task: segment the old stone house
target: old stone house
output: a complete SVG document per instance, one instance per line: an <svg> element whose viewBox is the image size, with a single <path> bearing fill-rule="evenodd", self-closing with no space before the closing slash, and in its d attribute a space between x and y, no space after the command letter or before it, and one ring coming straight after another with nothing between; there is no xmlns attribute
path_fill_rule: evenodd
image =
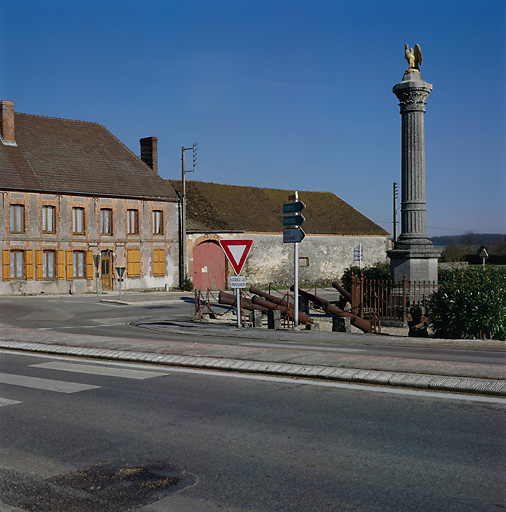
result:
<svg viewBox="0 0 506 512"><path fill-rule="evenodd" d="M189 275L197 289L225 289L226 277L234 274L218 243L220 239L253 239L253 244L242 274L247 276L248 285L261 286L287 286L293 283L293 243L283 243L283 205L294 191L207 183L192 180L186 182L187 208L187 266ZM307 206L303 213L306 220L302 227L307 235L299 245L299 283L310 287L314 283L329 283L341 276L345 268L354 264L354 249L360 245L363 251L365 265L372 265L378 262L388 262L386 251L392 247L386 231L331 192L299 192L299 198ZM173 187L180 192L181 181L169 180Z"/></svg>
<svg viewBox="0 0 506 512"><path fill-rule="evenodd" d="M0 106L0 244L2 270L0 285L0 294L81 293L115 289L118 285L116 267L126 267L126 275L122 289L158 289L176 286L178 278L178 199L174 189L157 174L157 138L151 137L140 140L142 161L117 139L102 124L16 113L12 101L1 100Z"/></svg>

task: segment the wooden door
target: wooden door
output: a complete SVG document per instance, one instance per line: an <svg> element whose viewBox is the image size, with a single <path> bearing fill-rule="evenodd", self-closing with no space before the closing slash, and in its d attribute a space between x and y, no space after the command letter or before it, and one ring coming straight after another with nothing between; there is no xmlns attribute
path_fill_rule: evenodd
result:
<svg viewBox="0 0 506 512"><path fill-rule="evenodd" d="M101 274L102 290L111 290L112 276L112 251L102 251L101 256Z"/></svg>
<svg viewBox="0 0 506 512"><path fill-rule="evenodd" d="M202 291L209 290L224 290L226 287L226 259L222 249L217 243L207 241L200 244L194 249L193 256L193 283L195 288Z"/></svg>

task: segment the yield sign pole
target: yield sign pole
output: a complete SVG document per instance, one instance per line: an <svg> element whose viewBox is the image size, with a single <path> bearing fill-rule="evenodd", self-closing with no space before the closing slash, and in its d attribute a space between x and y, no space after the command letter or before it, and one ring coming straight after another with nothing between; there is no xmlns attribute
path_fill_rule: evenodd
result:
<svg viewBox="0 0 506 512"><path fill-rule="evenodd" d="M237 276L239 276L252 246L253 240L246 240L236 239L234 240L219 240L219 243L223 250L228 260L231 264ZM241 313L240 292L240 288L236 287L236 294L237 320L237 327L241 328Z"/></svg>

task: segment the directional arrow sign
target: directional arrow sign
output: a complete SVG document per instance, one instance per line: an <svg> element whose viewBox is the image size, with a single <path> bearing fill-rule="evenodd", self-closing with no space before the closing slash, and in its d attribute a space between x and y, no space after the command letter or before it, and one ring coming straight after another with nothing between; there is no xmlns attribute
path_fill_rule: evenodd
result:
<svg viewBox="0 0 506 512"><path fill-rule="evenodd" d="M305 219L302 215L296 214L298 215L291 215L283 217L283 226L298 226L302 225L305 220Z"/></svg>
<svg viewBox="0 0 506 512"><path fill-rule="evenodd" d="M228 260L231 264L237 276L240 274L251 248L253 240L237 240L219 240L219 243L223 250Z"/></svg>
<svg viewBox="0 0 506 512"><path fill-rule="evenodd" d="M283 206L283 214L294 213L299 213L303 211L306 207L306 205L301 201L295 201L297 202L284 203Z"/></svg>
<svg viewBox="0 0 506 512"><path fill-rule="evenodd" d="M283 230L283 242L286 243L297 243L301 242L304 238L305 236L305 232L300 228L288 228Z"/></svg>

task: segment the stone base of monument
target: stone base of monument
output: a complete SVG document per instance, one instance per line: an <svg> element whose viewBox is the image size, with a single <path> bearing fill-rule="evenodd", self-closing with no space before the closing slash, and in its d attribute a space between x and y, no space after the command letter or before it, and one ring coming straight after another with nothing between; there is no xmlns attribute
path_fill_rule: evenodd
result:
<svg viewBox="0 0 506 512"><path fill-rule="evenodd" d="M438 282L438 259L442 252L436 250L431 243L425 245L413 245L409 247L403 247L396 244L396 248L387 252L391 261L390 265L391 269L391 279L395 281L402 281L404 276L408 282Z"/></svg>

